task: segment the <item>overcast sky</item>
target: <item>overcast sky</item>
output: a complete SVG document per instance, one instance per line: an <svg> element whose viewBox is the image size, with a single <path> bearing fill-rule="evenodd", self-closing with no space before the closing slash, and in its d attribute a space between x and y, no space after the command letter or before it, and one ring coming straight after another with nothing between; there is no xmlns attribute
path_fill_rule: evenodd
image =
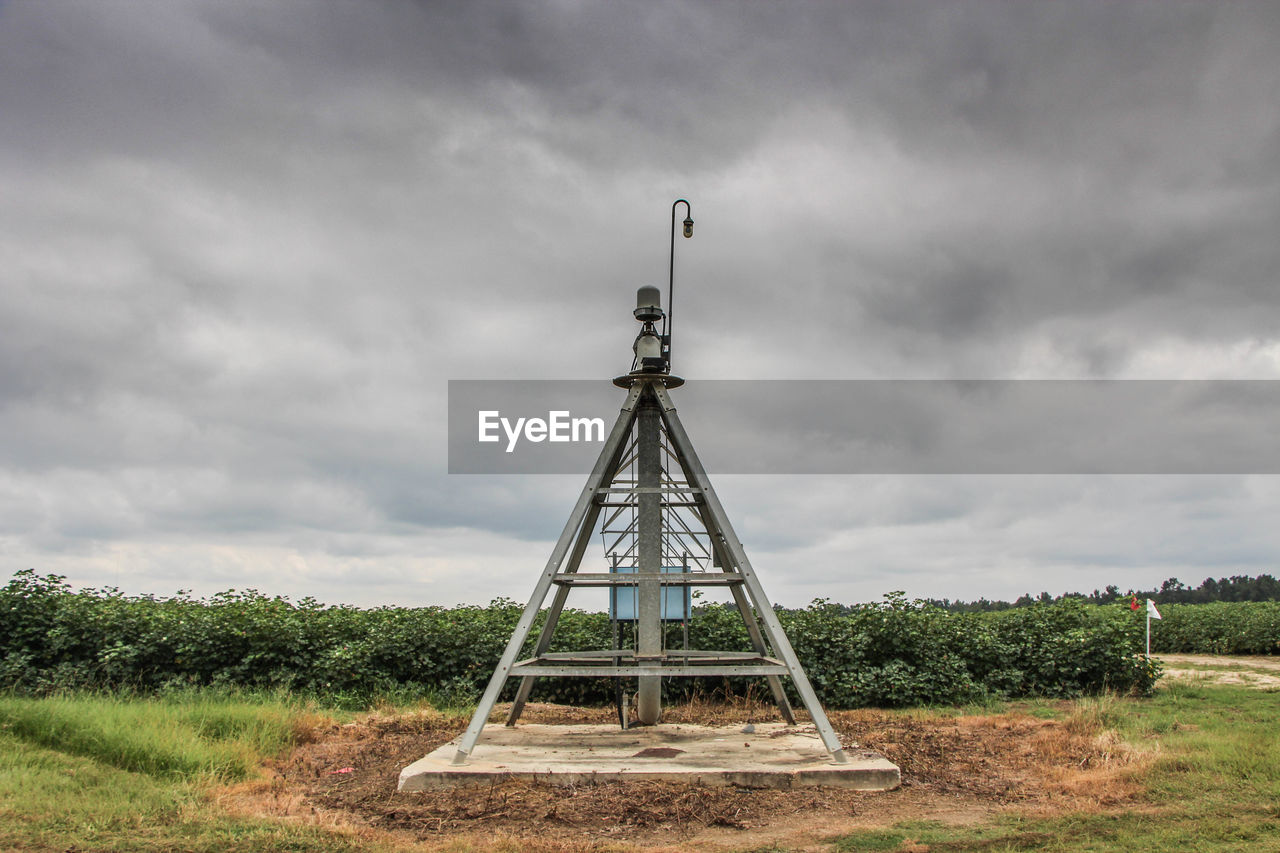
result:
<svg viewBox="0 0 1280 853"><path fill-rule="evenodd" d="M1280 378L1280 5L1273 2L521 2L0 0L0 580L25 567L139 594L243 588L357 604L447 604L527 597L584 477L447 475L447 379L599 379L629 368L634 288L666 281L670 203L690 198L698 231L678 245L679 373L698 379L921 378ZM1280 478L1273 476L758 476L722 476L719 491L773 600L794 607L820 595L849 603L900 589L912 596L1001 597L1276 571L1280 562Z"/></svg>

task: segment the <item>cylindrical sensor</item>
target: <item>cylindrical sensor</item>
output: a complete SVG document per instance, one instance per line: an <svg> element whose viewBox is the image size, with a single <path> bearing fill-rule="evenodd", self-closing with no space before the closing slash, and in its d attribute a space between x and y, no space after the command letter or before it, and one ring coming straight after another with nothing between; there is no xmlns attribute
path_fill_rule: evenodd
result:
<svg viewBox="0 0 1280 853"><path fill-rule="evenodd" d="M643 286L638 289L637 296L637 306L633 313L636 319L642 322L655 322L663 318L664 314L661 308L661 297L659 288L652 286Z"/></svg>

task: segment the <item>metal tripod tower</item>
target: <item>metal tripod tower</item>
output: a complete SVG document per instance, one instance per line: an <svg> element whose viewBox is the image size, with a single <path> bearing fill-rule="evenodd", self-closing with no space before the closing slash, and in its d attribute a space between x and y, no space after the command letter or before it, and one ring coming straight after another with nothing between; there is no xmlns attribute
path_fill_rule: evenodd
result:
<svg viewBox="0 0 1280 853"><path fill-rule="evenodd" d="M664 319L657 287L643 287L639 292L635 316L642 324L631 372L613 380L628 396L459 745L452 763L466 763L507 680L518 676L520 684L506 724L516 725L537 676L637 678L636 716L641 724L657 724L661 714L661 678L672 676L765 676L783 719L795 723L780 677L790 677L835 764L848 761L693 447L668 392L685 381L669 372L669 337L659 334L653 323ZM744 621L753 652L710 651L667 647L663 622L671 609L688 608L687 589L700 586L727 586ZM552 637L571 588L608 586L615 618L627 608L634 641L625 649L614 634L615 649L549 652ZM597 529L604 539L609 571L579 571L589 544ZM516 661L552 586L556 590L530 658ZM685 219L686 237L691 231L692 219Z"/></svg>

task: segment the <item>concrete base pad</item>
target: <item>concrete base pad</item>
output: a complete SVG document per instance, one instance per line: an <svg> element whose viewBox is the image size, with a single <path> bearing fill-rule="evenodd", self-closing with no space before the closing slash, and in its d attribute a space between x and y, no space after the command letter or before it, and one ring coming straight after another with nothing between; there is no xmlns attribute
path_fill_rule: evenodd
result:
<svg viewBox="0 0 1280 853"><path fill-rule="evenodd" d="M439 790L470 784L486 784L509 777L562 785L609 781L662 780L761 788L784 788L825 785L872 791L890 790L900 784L899 768L874 751L846 750L848 764L834 765L812 726L765 723L748 727L741 724L721 727L669 724L623 730L610 725L522 725L512 728L499 724L486 725L467 765L453 766L458 738L400 771L399 791Z"/></svg>

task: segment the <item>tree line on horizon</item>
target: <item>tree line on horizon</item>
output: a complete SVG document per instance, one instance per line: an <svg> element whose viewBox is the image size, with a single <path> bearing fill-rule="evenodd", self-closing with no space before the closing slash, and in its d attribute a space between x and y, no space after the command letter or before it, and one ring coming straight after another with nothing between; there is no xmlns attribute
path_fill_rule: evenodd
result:
<svg viewBox="0 0 1280 853"><path fill-rule="evenodd" d="M1076 600L1099 605L1132 600L1135 596L1140 602L1150 598L1158 604L1193 604L1217 602L1247 602L1280 601L1280 581L1268 573L1255 576L1233 576L1221 579L1207 578L1197 587L1190 587L1175 577L1165 580L1158 589L1121 591L1117 585L1108 585L1102 590L1095 589L1090 593L1069 592L1056 596L1044 591L1038 595L1024 594L1012 602L982 598L975 601L953 601L949 599L926 599L930 605L956 612L985 612L1005 610L1037 604Z"/></svg>

